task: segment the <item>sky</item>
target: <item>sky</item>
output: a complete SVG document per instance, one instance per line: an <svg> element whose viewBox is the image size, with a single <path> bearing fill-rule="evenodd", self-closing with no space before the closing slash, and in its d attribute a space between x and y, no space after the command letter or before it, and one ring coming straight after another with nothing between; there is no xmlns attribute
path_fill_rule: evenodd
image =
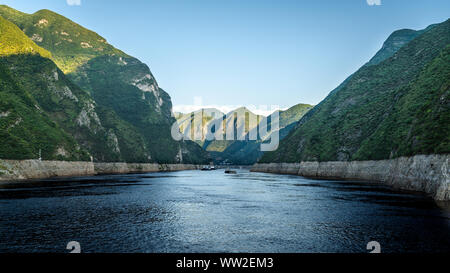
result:
<svg viewBox="0 0 450 273"><path fill-rule="evenodd" d="M393 31L404 28L422 29L431 24L444 21L450 17L450 0L322 0L127 0L0 0L0 2L27 13L32 13L43 8L55 11L100 34L111 44L147 64L161 87L171 95L175 111L187 111L202 107L217 107L225 111L237 106L248 106L264 112L264 105L269 108L274 104L284 109L299 103L318 104L332 90L364 64L381 48L383 43Z"/></svg>

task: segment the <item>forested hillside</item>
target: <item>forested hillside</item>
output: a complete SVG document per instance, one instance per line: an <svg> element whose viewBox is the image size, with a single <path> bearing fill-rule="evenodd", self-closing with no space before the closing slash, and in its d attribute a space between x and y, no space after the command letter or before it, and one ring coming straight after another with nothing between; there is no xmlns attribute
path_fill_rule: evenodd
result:
<svg viewBox="0 0 450 273"><path fill-rule="evenodd" d="M449 81L450 81L448 52L450 43L450 19L440 24L434 25L409 37L414 39L402 43L395 53L388 54L385 47L376 55L376 59L364 66L304 117L297 126L281 144L278 151L266 153L260 162L336 161L361 160L378 160L418 154L450 153L450 112ZM404 36L405 31L393 33L389 40L395 40L395 34Z"/></svg>

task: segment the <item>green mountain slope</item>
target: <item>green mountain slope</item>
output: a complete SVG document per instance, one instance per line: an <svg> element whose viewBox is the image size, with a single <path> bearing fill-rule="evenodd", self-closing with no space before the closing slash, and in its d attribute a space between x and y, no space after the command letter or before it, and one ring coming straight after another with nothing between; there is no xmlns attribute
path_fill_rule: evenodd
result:
<svg viewBox="0 0 450 273"><path fill-rule="evenodd" d="M406 156L418 154L427 154L450 153L450 45L441 51L440 55L431 62L421 73L417 79L407 86L398 91L396 104L392 108L391 113L387 118L382 121L374 133L362 143L360 148L355 155L355 159L362 159L366 158L379 159L385 158L388 154L391 157Z"/></svg>
<svg viewBox="0 0 450 273"><path fill-rule="evenodd" d="M11 69L0 60L0 158L17 159L30 159L39 157L39 150L42 150L42 158L47 159L72 160L89 160L89 154L79 146L75 139L69 134L64 131L57 123L53 122L46 112L41 109L38 103L23 85L23 81L17 80L11 71Z"/></svg>
<svg viewBox="0 0 450 273"><path fill-rule="evenodd" d="M265 154L260 162L332 161L337 160L377 160L424 153L450 153L448 141L450 133L448 119L448 80L447 53L450 42L450 20L429 28L407 43L389 58L372 65L366 65L353 75L336 91L332 93L301 120L298 125L281 144L278 151Z"/></svg>
<svg viewBox="0 0 450 273"><path fill-rule="evenodd" d="M219 118L222 122L223 126L223 140L205 141L203 148L209 152L222 153L231 145L240 139L244 139L248 138L247 135L251 130L257 130L257 126L264 117L253 113L249 109L242 107L229 112L225 117ZM233 136L233 140L227 140L226 131L227 126L234 128L235 135ZM214 123L213 119L210 124ZM210 126L209 124L206 126Z"/></svg>
<svg viewBox="0 0 450 273"><path fill-rule="evenodd" d="M172 115L172 106L169 95L159 87L150 70L145 64L108 44L104 38L62 16L48 10L42 10L32 14L22 13L6 6L0 6L0 14L20 27L24 33L38 45L51 52L52 59L71 81L89 94L93 101L98 119L106 134L102 139L82 141L85 145L91 148L96 160L101 161L116 161L174 163L189 160L197 162L204 162L207 154L198 150L194 143L186 142L177 142L172 139L170 131L172 123L176 121ZM108 147L113 147L112 152L108 152L97 143L106 142Z"/></svg>
<svg viewBox="0 0 450 273"><path fill-rule="evenodd" d="M0 16L0 129L0 158L23 159L38 158L40 149L43 158L48 159L75 160L89 160L88 152L80 147L72 135L65 131L55 119L44 110L39 99L50 93L46 90L42 90L41 86L46 84L48 78L53 78L58 69L50 60L43 57L52 57L49 52L39 47L32 41L15 25ZM56 80L52 82L52 90L55 97L67 91L66 86L57 85ZM32 81L40 81L37 85L29 86ZM50 66L50 71L45 71ZM38 95L38 100L34 95Z"/></svg>
<svg viewBox="0 0 450 273"><path fill-rule="evenodd" d="M425 29L417 31L416 30L406 29L399 30L392 33L384 43L382 47L376 54L368 63L367 65L374 65L378 64L387 59L393 56L398 50L417 37L426 31L432 28L435 25L433 25Z"/></svg>
<svg viewBox="0 0 450 273"><path fill-rule="evenodd" d="M155 160L159 162L174 162L180 150L180 144L174 141L171 136L170 130L172 123L176 121L172 116L171 111L172 107L169 95L161 89L158 86L146 65L133 58L125 58L109 55L105 55L91 60L86 64L79 68L76 72L69 75L72 80L90 93L98 105L114 111L120 119L136 128L139 133L145 141L145 146L149 156L149 160Z"/></svg>
<svg viewBox="0 0 450 273"><path fill-rule="evenodd" d="M84 148L84 159L91 159L87 154L92 155L96 161L117 161L128 160L127 156L122 156L118 151L120 146L123 152L133 154L132 159L141 158L142 162L148 157L141 152L145 145L143 141L138 145L127 145L127 143L116 143L114 132L102 126L98 115L96 106L90 95L72 83L58 68L52 61L43 57L52 57L49 52L39 47L32 41L14 24L0 17L0 32L5 35L0 35L0 48L4 49L8 45L8 51L2 50L0 61L4 70L8 72L9 78L3 81L20 89L15 92L24 92L30 99L34 101L33 108L27 110L23 107L18 107L23 111L17 111L21 119L25 119L37 109L49 123L54 125L65 132L58 132L62 135L69 135L72 142L77 144L77 149ZM16 159L35 158L37 153L34 151L32 155L11 148L4 151L0 156L2 158L12 158ZM49 137L46 143L41 143L33 146L31 128L26 128L30 133L26 141L33 150L48 146L53 147L54 138ZM57 155L52 149L43 149L43 159L82 158L78 157ZM74 153L73 149L61 146L59 150L60 154L65 155ZM13 142L14 136L9 134L9 138L2 138L4 144ZM4 102L11 100L14 95L10 92L6 92ZM135 129L128 127L121 131L129 134ZM11 109L4 109L4 113L11 112ZM9 107L16 108L11 103ZM49 135L53 134L49 129Z"/></svg>
<svg viewBox="0 0 450 273"><path fill-rule="evenodd" d="M217 161L225 161L233 164L242 165L250 165L255 163L263 156L263 152L261 152L261 144L266 142L263 140L251 141L248 140L244 141L236 141L232 143L221 153L216 155ZM279 111L279 128L280 140L284 139L300 119L314 107L306 104L298 104L285 111ZM267 120L267 124L270 126L271 122L270 115ZM262 126L261 122L258 127L258 128Z"/></svg>
<svg viewBox="0 0 450 273"><path fill-rule="evenodd" d="M105 39L96 33L89 30L62 16L49 10L40 10L33 14L26 14L4 5L0 5L0 15L6 19L14 23L29 37L40 46L52 52L53 58L58 67L66 74L74 71L80 66L93 58L107 54L113 54L124 57L128 55L108 44Z"/></svg>
<svg viewBox="0 0 450 273"><path fill-rule="evenodd" d="M219 117L222 118L225 114L217 109L211 109L203 109L190 113L186 114L180 113L175 113L175 117L177 120L180 130L185 136L189 136L195 142L202 147L204 146L207 133L207 129L211 126L211 122ZM194 124L195 124L195 116L198 115L202 119L201 123L203 124L198 128L200 132L194 132L197 128ZM196 141L196 134L201 135L201 139Z"/></svg>
<svg viewBox="0 0 450 273"><path fill-rule="evenodd" d="M313 106L308 104L298 104L284 111L280 111L280 118L279 125L280 129L282 129L292 124L297 122L309 111L313 108Z"/></svg>
<svg viewBox="0 0 450 273"><path fill-rule="evenodd" d="M0 48L0 56L6 56L16 54L35 54L40 55L47 58L51 58L51 53L38 46L25 35L17 26L0 16L0 35L1 39Z"/></svg>
<svg viewBox="0 0 450 273"><path fill-rule="evenodd" d="M145 146L143 141L136 143L118 142L116 134L124 133L131 134L137 130L125 124L120 124L120 120L116 117L108 119L109 115L114 115L114 113L109 114L102 107L98 107L89 94L71 82L57 67L52 61L39 56L25 55L13 55L6 57L0 58L0 63L10 70L10 76L24 88L36 102L40 110L69 134L74 137L77 142L91 154L96 161L125 161L129 159L145 161L147 156L143 151ZM108 126L108 120L116 120L120 125L124 126L122 130L116 130L114 126ZM132 157L127 155L129 153L134 155Z"/></svg>

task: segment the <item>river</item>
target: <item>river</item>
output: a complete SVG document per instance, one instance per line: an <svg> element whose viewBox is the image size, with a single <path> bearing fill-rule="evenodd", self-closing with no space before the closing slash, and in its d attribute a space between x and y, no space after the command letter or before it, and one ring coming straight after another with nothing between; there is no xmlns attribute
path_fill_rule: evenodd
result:
<svg viewBox="0 0 450 273"><path fill-rule="evenodd" d="M384 185L361 182L314 180L296 176L255 173L239 169L237 174L224 174L223 170L211 171L187 171L168 173L135 174L40 180L0 185L0 252L69 252L66 248L69 241L80 242L82 252L91 253L218 252L265 252L299 253L308 252L367 253L366 246L372 240L380 243L382 252L450 252L450 211L438 205L432 200L422 195L395 191Z"/></svg>

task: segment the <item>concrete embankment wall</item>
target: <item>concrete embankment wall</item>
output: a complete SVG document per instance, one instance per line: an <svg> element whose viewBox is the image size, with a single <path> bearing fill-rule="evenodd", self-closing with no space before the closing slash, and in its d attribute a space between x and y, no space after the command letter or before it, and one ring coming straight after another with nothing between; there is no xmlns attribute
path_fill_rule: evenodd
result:
<svg viewBox="0 0 450 273"><path fill-rule="evenodd" d="M33 179L41 179L53 177L85 176L89 176L101 174L119 174L143 172L163 172L200 169L200 167L196 165L184 164L156 164L122 163L104 163L82 162L52 161L26 160L0 160L0 181L9 181Z"/></svg>
<svg viewBox="0 0 450 273"><path fill-rule="evenodd" d="M143 172L167 172L187 170L196 170L200 168L200 167L196 165L186 164L155 164L133 163L94 163L95 174L117 174Z"/></svg>
<svg viewBox="0 0 450 273"><path fill-rule="evenodd" d="M436 200L443 201L450 201L450 174L449 163L450 155L419 155L411 157L404 157L390 160L372 161L334 162L314 162L257 164L252 167L252 172L260 172L297 175L311 178L328 179L360 180L381 182L398 189L423 192L431 196Z"/></svg>

